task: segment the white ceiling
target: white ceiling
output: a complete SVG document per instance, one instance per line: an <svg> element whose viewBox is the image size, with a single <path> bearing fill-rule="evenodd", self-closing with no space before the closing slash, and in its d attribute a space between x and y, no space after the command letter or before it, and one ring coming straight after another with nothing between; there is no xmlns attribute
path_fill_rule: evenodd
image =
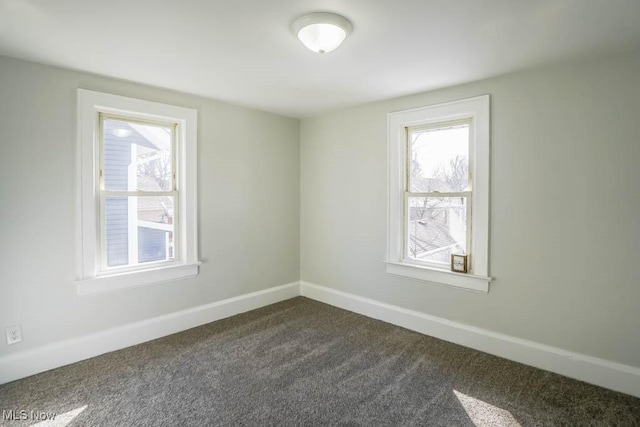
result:
<svg viewBox="0 0 640 427"><path fill-rule="evenodd" d="M333 109L457 84L563 60L640 48L640 0L260 0L0 0L0 54L182 91L295 117L303 117ZM352 21L354 30L341 47L329 54L321 55L310 52L291 34L289 26L296 17L314 11L329 11L342 14Z"/></svg>

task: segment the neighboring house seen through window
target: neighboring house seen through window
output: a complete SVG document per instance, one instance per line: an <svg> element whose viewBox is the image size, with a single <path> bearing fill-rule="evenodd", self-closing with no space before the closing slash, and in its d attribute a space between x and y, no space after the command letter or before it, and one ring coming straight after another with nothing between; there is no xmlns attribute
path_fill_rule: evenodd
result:
<svg viewBox="0 0 640 427"><path fill-rule="evenodd" d="M196 276L198 267L196 245L195 155L196 117L195 110L79 89L79 144L81 160L81 234L78 291L81 295Z"/></svg>
<svg viewBox="0 0 640 427"><path fill-rule="evenodd" d="M489 96L475 98L410 110L396 112L389 114L389 225L387 271L392 274L484 292L488 291L488 209L489 181ZM470 261L469 273L463 274L450 272L451 254L467 254Z"/></svg>

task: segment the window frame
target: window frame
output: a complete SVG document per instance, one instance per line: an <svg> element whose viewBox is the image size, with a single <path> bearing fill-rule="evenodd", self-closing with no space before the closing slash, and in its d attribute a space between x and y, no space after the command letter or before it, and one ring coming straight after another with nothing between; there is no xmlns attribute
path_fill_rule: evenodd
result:
<svg viewBox="0 0 640 427"><path fill-rule="evenodd" d="M82 296L194 277L198 274L197 229L197 110L133 98L82 89L78 89L78 205L79 219L77 229L77 239L78 243L76 288L78 295ZM102 151L102 127L103 117L167 125L175 125L173 153L175 180L175 207L178 220L174 226L175 260L115 268L106 268L103 260L105 255L103 246L104 238L103 210L100 205L104 192L101 187Z"/></svg>
<svg viewBox="0 0 640 427"><path fill-rule="evenodd" d="M489 242L489 191L490 135L490 98L488 94L476 97L417 108L388 113L388 166L389 176L386 271L390 274L484 293L488 293L490 280L488 268ZM407 252L407 224L406 205L409 195L409 159L408 130L415 127L444 125L448 123L470 119L469 167L472 189L468 209L472 211L471 220L470 247L467 251L470 261L470 273L457 273L438 265L409 258Z"/></svg>

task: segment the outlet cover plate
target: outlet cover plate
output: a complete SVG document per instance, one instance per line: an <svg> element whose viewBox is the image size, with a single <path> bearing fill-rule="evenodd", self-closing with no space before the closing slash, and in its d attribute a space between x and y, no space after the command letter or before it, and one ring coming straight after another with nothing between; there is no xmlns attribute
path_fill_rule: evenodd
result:
<svg viewBox="0 0 640 427"><path fill-rule="evenodd" d="M18 343L22 341L22 334L20 325L16 325L14 326L8 327L6 330L7 344L10 345Z"/></svg>

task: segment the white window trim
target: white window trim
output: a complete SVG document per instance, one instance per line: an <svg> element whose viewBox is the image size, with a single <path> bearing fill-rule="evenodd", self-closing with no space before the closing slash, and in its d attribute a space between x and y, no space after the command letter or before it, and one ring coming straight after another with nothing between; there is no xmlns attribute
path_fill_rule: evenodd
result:
<svg viewBox="0 0 640 427"><path fill-rule="evenodd" d="M387 226L388 240L386 269L389 274L441 284L473 291L487 293L491 279L488 270L489 238L489 182L490 144L490 101L489 94L472 98L408 110L388 113L388 133L389 179L388 220ZM471 274L456 273L446 269L433 267L405 258L404 251L404 205L406 154L406 128L464 119L472 118L474 123L470 153L470 164L473 187L471 201L472 211L472 234L470 252Z"/></svg>
<svg viewBox="0 0 640 427"><path fill-rule="evenodd" d="M77 273L76 288L78 295L83 296L193 277L198 274L197 227L197 110L82 89L78 89L78 204L79 218L77 226ZM100 272L100 251L98 247L100 227L100 219L98 203L98 172L100 162L99 119L100 112L143 120L172 122L178 124L180 144L176 147L179 189L179 234L180 258L175 262L150 265L147 269L128 271Z"/></svg>

